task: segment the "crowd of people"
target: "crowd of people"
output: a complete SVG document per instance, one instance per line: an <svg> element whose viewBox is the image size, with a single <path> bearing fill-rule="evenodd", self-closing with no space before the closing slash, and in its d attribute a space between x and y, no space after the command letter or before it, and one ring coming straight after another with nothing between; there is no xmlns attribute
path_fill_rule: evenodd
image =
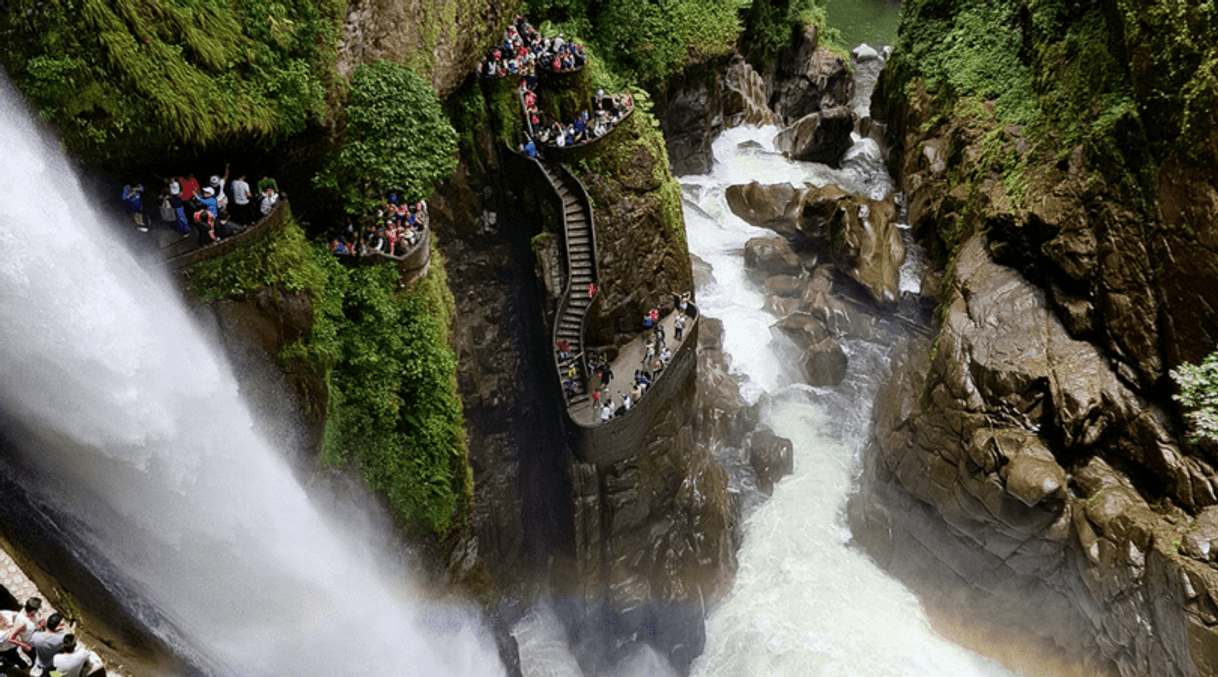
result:
<svg viewBox="0 0 1218 677"><path fill-rule="evenodd" d="M368 256L380 254L391 256L402 256L418 242L429 221L426 201L420 200L411 203L400 197L400 191L390 191L385 202L375 214L364 217L362 226L358 226L349 219L343 230L331 239L329 247L334 254L341 256Z"/></svg>
<svg viewBox="0 0 1218 677"><path fill-rule="evenodd" d="M614 377L612 366L604 353L592 355L589 368L595 379L589 379L587 388L598 418L603 422L625 414L645 395L671 361L673 352L666 340L666 331L658 309L653 309L644 315L642 323L644 345L642 358L625 390L618 390L616 400L611 392L611 384ZM578 360L581 354L571 355L568 341L558 340L555 346L556 356L562 378L563 391L569 403L585 388ZM678 345L683 339L684 331L689 319L686 314L691 296L687 292L672 297L676 314L673 320L673 339Z"/></svg>
<svg viewBox="0 0 1218 677"><path fill-rule="evenodd" d="M529 157L537 157L543 154L542 146L561 148L591 142L607 134L633 110L634 103L630 93L606 95L603 89L598 90L592 106L592 113L587 108L566 125L556 120L546 120L547 116L538 109L536 91L528 80L522 80L520 86L520 96L526 119L526 139L519 149Z"/></svg>
<svg viewBox="0 0 1218 677"><path fill-rule="evenodd" d="M586 64L586 57L583 46L566 41L562 33L553 38L545 38L521 16L517 15L511 25L505 30L502 42L489 50L487 55L477 68L478 76L491 78L510 76L522 76L533 77L539 68L557 72L578 70Z"/></svg>
<svg viewBox="0 0 1218 677"><path fill-rule="evenodd" d="M230 183L230 167L226 164L223 174L212 174L205 185L201 185L193 173L163 178L161 190L154 200L148 200L143 183L135 182L123 186L120 197L124 212L132 218L136 228L146 233L157 217L164 227L173 228L184 238L196 231L199 246L215 242L243 231L271 212L279 199L279 189L276 180L264 174L254 188L248 183L244 174L240 174Z"/></svg>
<svg viewBox="0 0 1218 677"><path fill-rule="evenodd" d="M56 611L43 618L41 598L31 596L19 610L0 610L0 669L3 673L37 676L55 672L62 677L95 677L106 675L103 663L97 654L81 645L75 634L75 624Z"/></svg>

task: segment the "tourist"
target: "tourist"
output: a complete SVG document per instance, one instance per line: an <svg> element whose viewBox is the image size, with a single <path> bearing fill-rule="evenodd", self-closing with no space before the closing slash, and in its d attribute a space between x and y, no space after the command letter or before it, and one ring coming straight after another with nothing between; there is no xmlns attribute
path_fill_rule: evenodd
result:
<svg viewBox="0 0 1218 677"><path fill-rule="evenodd" d="M23 671L27 669L26 662L19 650L29 657L29 662L34 663L34 652L30 643L31 636L40 626L38 615L43 601L37 597L30 597L21 611L0 610L0 623L5 628L3 636L0 640L0 671L12 667Z"/></svg>
<svg viewBox="0 0 1218 677"><path fill-rule="evenodd" d="M601 421L606 422L610 420L613 416L612 406L608 403L602 407L601 412Z"/></svg>
<svg viewBox="0 0 1218 677"><path fill-rule="evenodd" d="M200 187L198 182L192 173L191 173L181 180L181 197L184 201L188 201L193 197L200 194Z"/></svg>
<svg viewBox="0 0 1218 677"><path fill-rule="evenodd" d="M212 175L209 179L209 183L214 192L218 208L222 212L228 212L229 199L224 190L224 188L229 176L229 164L226 162L224 175L222 177L218 175Z"/></svg>
<svg viewBox="0 0 1218 677"><path fill-rule="evenodd" d="M85 648L78 644L76 634L67 634L63 639L63 646L53 660L54 668L62 677L87 677L99 673L104 674L104 667L100 658L96 653Z"/></svg>
<svg viewBox="0 0 1218 677"><path fill-rule="evenodd" d="M625 393L620 393L622 400L622 406L624 410L628 412L632 405L631 397Z"/></svg>
<svg viewBox="0 0 1218 677"><path fill-rule="evenodd" d="M257 183L257 189L260 194L265 194L268 189L270 189L277 193L279 192L277 181L264 173Z"/></svg>
<svg viewBox="0 0 1218 677"><path fill-rule="evenodd" d="M597 288L594 282L590 282L588 290L588 297L591 298L595 297L597 290Z"/></svg>
<svg viewBox="0 0 1218 677"><path fill-rule="evenodd" d="M191 226L186 213L186 204L181 198L179 193L173 193L168 197L170 205L174 212L175 226L183 238L189 236L191 231Z"/></svg>
<svg viewBox="0 0 1218 677"><path fill-rule="evenodd" d="M71 625L65 625L63 617L60 613L55 612L47 620L46 627L33 633L30 642L35 654L35 668L41 670L44 674L53 669L53 661L55 656L61 649L66 634L72 630Z"/></svg>
<svg viewBox="0 0 1218 677"><path fill-rule="evenodd" d="M269 215L274 208L279 198L279 195L276 188L268 187L264 190L260 189L262 195L260 203L260 212L262 216ZM269 180L273 183L273 179Z"/></svg>
<svg viewBox="0 0 1218 677"><path fill-rule="evenodd" d="M611 366L608 362L604 362L601 367L600 372L601 382L601 386L607 389L613 376Z"/></svg>
<svg viewBox="0 0 1218 677"><path fill-rule="evenodd" d="M684 313L679 311L677 316L674 320L674 337L677 342L681 342L685 321Z"/></svg>
<svg viewBox="0 0 1218 677"><path fill-rule="evenodd" d="M133 186L129 184L123 187L121 195L121 199L124 204L125 212L132 216L137 229L141 232L148 232L145 222L144 207L142 199L142 194L144 189L143 185L138 183Z"/></svg>
<svg viewBox="0 0 1218 677"><path fill-rule="evenodd" d="M219 217L219 210L218 201L216 197L216 191L213 187L209 186L202 189L202 197L200 201L214 219Z"/></svg>
<svg viewBox="0 0 1218 677"><path fill-rule="evenodd" d="M255 220L250 213L251 186L245 180L245 174L239 174L237 178L231 183L232 199L233 204L230 215L238 223L242 225L246 225Z"/></svg>

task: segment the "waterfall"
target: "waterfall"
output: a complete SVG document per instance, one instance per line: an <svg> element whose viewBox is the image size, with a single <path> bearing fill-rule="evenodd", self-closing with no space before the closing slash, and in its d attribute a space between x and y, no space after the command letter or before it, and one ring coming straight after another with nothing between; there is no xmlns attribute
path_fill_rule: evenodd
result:
<svg viewBox="0 0 1218 677"><path fill-rule="evenodd" d="M205 673L232 675L503 675L494 643L471 609L427 602L411 585L398 557L374 544L380 539L350 520L363 511L350 505L341 520L316 507L274 448L259 437L224 358L201 334L162 273L143 264L115 237L120 228L93 204L110 202L110 197L86 194L62 153L40 132L7 82L0 82L0 143L7 155L0 186L0 403L5 433L21 451L4 468L38 500L54 508L51 518L74 554L102 573L135 616Z"/></svg>

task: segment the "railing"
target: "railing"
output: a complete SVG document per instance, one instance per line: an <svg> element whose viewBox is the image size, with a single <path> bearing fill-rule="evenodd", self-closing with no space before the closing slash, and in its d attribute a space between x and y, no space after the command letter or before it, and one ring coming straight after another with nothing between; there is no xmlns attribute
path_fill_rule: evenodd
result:
<svg viewBox="0 0 1218 677"><path fill-rule="evenodd" d="M339 256L340 261L355 265L375 265L385 263L393 263L397 265L402 284L407 284L426 274L429 269L431 248L430 243L432 230L430 226L429 217L424 217L420 222L420 226L417 231L418 235L416 242L401 254L392 255L382 252L374 252L361 255Z"/></svg>
<svg viewBox="0 0 1218 677"><path fill-rule="evenodd" d="M637 452L644 443L654 422L666 405L676 400L685 390L684 386L696 369L697 358L696 351L700 322L700 312L693 303L688 303L686 318L688 323L680 344L664 369L647 390L623 415L613 417L607 421L584 423L574 418L570 432L572 445L582 461L602 466L617 462Z"/></svg>
<svg viewBox="0 0 1218 677"><path fill-rule="evenodd" d="M587 319L593 307L599 300L599 277L596 253L597 252L595 230L591 200L582 182L563 164L557 165L568 180L580 190L577 194L586 215L591 253L591 279L597 290L580 316L579 334L580 346L580 369L584 379L585 393L589 392L587 386L592 379L588 368L588 352L585 339ZM563 219L568 275L566 292L563 301L568 305L574 292L574 281L575 271L572 264L573 256L566 216L564 208ZM555 327L555 336L557 336L557 321Z"/></svg>
<svg viewBox="0 0 1218 677"><path fill-rule="evenodd" d="M224 255L240 247L266 238L268 234L280 228L290 210L286 207L287 199L281 196L271 211L254 224L241 232L216 242L175 254L167 253L166 261L171 270L177 272L203 261ZM163 251L170 252L179 246L180 240L163 248ZM191 235L195 233L193 225Z"/></svg>

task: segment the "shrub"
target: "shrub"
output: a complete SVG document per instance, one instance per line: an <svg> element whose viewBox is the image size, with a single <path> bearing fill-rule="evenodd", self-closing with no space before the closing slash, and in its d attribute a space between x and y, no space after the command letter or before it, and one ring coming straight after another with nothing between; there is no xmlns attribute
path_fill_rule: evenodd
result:
<svg viewBox="0 0 1218 677"><path fill-rule="evenodd" d="M1169 373L1181 391L1173 398L1189 410L1185 415L1195 430L1197 437L1218 441L1218 352L1213 352L1199 365L1184 363Z"/></svg>
<svg viewBox="0 0 1218 677"><path fill-rule="evenodd" d="M353 73L348 103L345 135L341 149L331 166L316 179L320 185L342 191L345 206L349 214L359 214L374 208L388 190L401 190L408 201L423 199L430 195L433 184L451 175L456 166L457 135L449 122L431 85L405 66L387 61L359 65Z"/></svg>

